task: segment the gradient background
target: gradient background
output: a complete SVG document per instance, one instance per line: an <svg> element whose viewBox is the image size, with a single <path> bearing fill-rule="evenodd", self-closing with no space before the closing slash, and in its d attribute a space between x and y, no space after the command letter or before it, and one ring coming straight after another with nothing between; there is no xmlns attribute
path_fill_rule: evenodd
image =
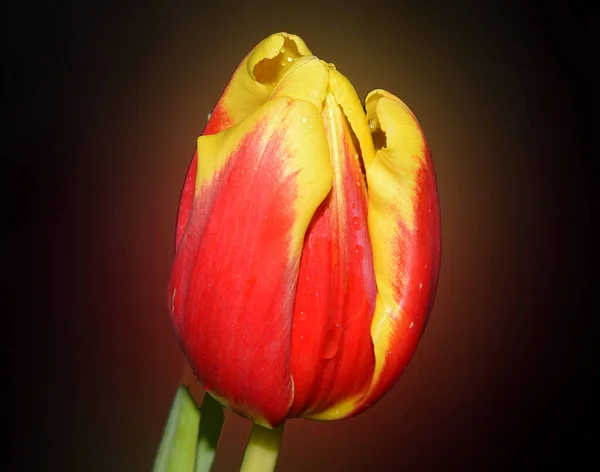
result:
<svg viewBox="0 0 600 472"><path fill-rule="evenodd" d="M575 4L524 8L516 2L451 2L443 6L408 1L394 7L371 1L352 7L325 1L243 3L231 0L221 6L151 0L143 7L86 2L14 6L2 15L3 117L2 203L7 210L2 233L3 288L7 288L9 399L4 429L12 438L7 470L149 471L170 405L185 364L170 332L165 297L173 251L176 208L185 172L206 118L237 64L256 43L275 31L298 33L317 56L334 63L353 82L362 98L376 86L393 91L411 107L425 130L436 166L442 210L443 254L438 297L426 332L409 368L394 389L378 405L352 420L326 423L295 420L287 424L279 463L281 471L383 470L424 471L548 468L553 462L565 466L591 452L592 435L583 431L596 407L591 380L599 371L591 309L591 157L585 148L593 126L586 118L592 106L591 43L598 40L599 22ZM224 429L215 471L238 470L250 424L229 414Z"/></svg>

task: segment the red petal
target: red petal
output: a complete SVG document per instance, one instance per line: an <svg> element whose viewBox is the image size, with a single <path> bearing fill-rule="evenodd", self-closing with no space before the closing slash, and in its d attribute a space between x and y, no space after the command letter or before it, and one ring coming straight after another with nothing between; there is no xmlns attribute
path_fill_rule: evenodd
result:
<svg viewBox="0 0 600 472"><path fill-rule="evenodd" d="M293 387L289 365L290 334L294 299L302 240L310 219L330 188L331 178L324 130L318 121L310 129L301 119L317 120L317 110L308 102L296 103L286 98L269 103L245 122L218 135L199 138L200 155L207 151L213 154L198 162L196 188L189 217L177 249L169 290L174 331L195 373L209 391L229 405L235 411L255 421L273 426L285 419L292 401ZM185 188L191 186L192 165ZM182 205L181 220L185 218L186 207Z"/></svg>
<svg viewBox="0 0 600 472"><path fill-rule="evenodd" d="M372 378L375 360L370 330L375 302L376 290L367 220L367 202L364 180L349 129L340 109L335 108L337 131L328 130L329 137L343 135L340 141L331 143L332 158L334 170L337 174L330 194L317 211L307 232L300 267L292 332L291 355L291 368L295 386L295 396L291 414L307 417L316 416L333 408L332 416L336 417L336 405L352 398L359 398L366 393Z"/></svg>

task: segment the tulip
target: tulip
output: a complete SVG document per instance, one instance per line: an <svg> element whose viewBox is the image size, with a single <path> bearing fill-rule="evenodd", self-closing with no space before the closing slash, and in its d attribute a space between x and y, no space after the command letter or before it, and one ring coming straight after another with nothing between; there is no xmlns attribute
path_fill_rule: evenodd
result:
<svg viewBox="0 0 600 472"><path fill-rule="evenodd" d="M171 322L178 343L207 392L225 406L267 428L275 428L289 418L338 419L353 416L374 404L392 387L407 366L426 325L436 292L440 262L440 220L437 188L430 152L419 123L406 105L388 91L374 90L367 95L364 109L351 82L332 65L316 58L298 36L279 32L260 42L239 65L210 115L185 178L177 217L176 252L168 293Z"/></svg>

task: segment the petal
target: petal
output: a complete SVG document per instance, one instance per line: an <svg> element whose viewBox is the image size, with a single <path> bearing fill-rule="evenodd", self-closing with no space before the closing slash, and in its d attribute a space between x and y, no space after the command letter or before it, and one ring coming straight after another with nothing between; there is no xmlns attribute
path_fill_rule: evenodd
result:
<svg viewBox="0 0 600 472"><path fill-rule="evenodd" d="M328 69L324 63L314 56L308 56L299 59L287 68L271 94L270 99L285 96L295 99L310 101L320 112L322 109L324 100L327 93L329 76Z"/></svg>
<svg viewBox="0 0 600 472"><path fill-rule="evenodd" d="M306 235L300 268L294 312L291 349L291 367L295 388L295 399L290 414L309 418L328 419L340 418L349 413L356 402L365 395L370 385L375 361L370 329L375 303L376 291L367 222L367 196L358 153L351 127L334 95L329 93L322 114L329 141L331 163L334 170L332 191L318 209ZM355 115L363 114L364 127L368 125L360 107Z"/></svg>
<svg viewBox="0 0 600 472"><path fill-rule="evenodd" d="M276 33L263 40L248 54L235 71L213 110L203 134L213 134L227 127L237 124L251 114L268 100L280 79L290 67L300 58L313 55L302 40L298 36L286 33Z"/></svg>
<svg viewBox="0 0 600 472"><path fill-rule="evenodd" d="M374 90L366 98L366 109L376 151L374 160L367 172L369 195L368 218L378 293L371 331L375 349L376 365L372 384L368 395L362 400L357 412L370 406L385 394L397 380L408 364L423 331L432 306L436 291L440 264L440 218L437 186L430 151L418 121L407 106L395 96L383 90Z"/></svg>
<svg viewBox="0 0 600 472"><path fill-rule="evenodd" d="M198 154L194 198L188 222L177 251L169 288L172 322L175 333L195 373L213 395L229 405L234 411L262 424L274 426L285 418L293 399L293 383L290 375L289 356L293 303L303 239L312 216L331 188L332 176L327 141L318 110L309 102L292 100L284 97L269 102L237 125L217 134L199 137Z"/></svg>
<svg viewBox="0 0 600 472"><path fill-rule="evenodd" d="M329 70L329 78L330 88L337 102L342 108L352 130L356 136L359 144L361 155L365 169L369 168L374 158L374 148L368 125L366 116L359 98L352 84L343 74L333 68Z"/></svg>
<svg viewBox="0 0 600 472"><path fill-rule="evenodd" d="M247 56L236 70L210 116L202 135L214 134L238 123L268 101L282 96L309 101L321 110L328 83L328 70L310 51L299 37L285 33L278 33L270 36L257 45ZM198 153L195 152L187 172L179 204L176 228L176 246L178 245L188 220L192 205Z"/></svg>

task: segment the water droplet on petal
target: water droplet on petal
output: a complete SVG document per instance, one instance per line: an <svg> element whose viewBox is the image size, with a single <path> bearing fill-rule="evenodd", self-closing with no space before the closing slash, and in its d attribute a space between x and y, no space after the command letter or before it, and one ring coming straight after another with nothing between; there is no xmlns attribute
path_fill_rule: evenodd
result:
<svg viewBox="0 0 600 472"><path fill-rule="evenodd" d="M323 359L330 359L334 358L338 351L341 337L341 330L339 324L334 325L336 326L331 327L328 331L326 335L323 354Z"/></svg>
<svg viewBox="0 0 600 472"><path fill-rule="evenodd" d="M307 122L307 118L303 117L302 120L303 123L306 123Z"/></svg>
<svg viewBox="0 0 600 472"><path fill-rule="evenodd" d="M356 186L359 187L360 187L361 183L360 180L357 179L355 182Z"/></svg>
<svg viewBox="0 0 600 472"><path fill-rule="evenodd" d="M373 120L371 119L369 119L368 122L369 127L371 130L375 129L375 124Z"/></svg>
<svg viewBox="0 0 600 472"><path fill-rule="evenodd" d="M359 245L355 246L355 255L356 259L360 261L363 260L364 256L364 250L363 246Z"/></svg>
<svg viewBox="0 0 600 472"><path fill-rule="evenodd" d="M355 230L359 230L363 227L362 226L360 219L357 217L353 217L352 220L352 226Z"/></svg>
<svg viewBox="0 0 600 472"><path fill-rule="evenodd" d="M410 330L411 329L413 328L415 323L413 322L415 321L411 321L410 325L409 326Z"/></svg>

